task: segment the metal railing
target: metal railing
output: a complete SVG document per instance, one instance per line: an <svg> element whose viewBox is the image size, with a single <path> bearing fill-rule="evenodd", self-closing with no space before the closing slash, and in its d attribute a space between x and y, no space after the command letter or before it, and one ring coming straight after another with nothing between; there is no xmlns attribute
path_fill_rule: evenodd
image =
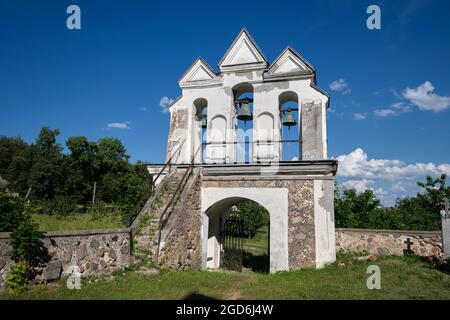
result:
<svg viewBox="0 0 450 320"><path fill-rule="evenodd" d="M228 142L224 141L220 142L202 142L202 145L227 145L246 144L255 144L268 143L272 144L279 143L303 143L303 140L299 139L296 139L292 140L266 140L246 141L234 141Z"/></svg>
<svg viewBox="0 0 450 320"><path fill-rule="evenodd" d="M181 196L181 192L184 186L187 182L192 174L194 168L195 158L198 153L201 149L201 145L199 147L192 157L191 161L188 168L186 170L176 188L168 204L167 204L159 218L158 233L158 237L157 248L155 254L155 263L158 264L160 249L162 233L162 229L164 228L165 224L169 219L172 211L169 210L178 197Z"/></svg>
<svg viewBox="0 0 450 320"><path fill-rule="evenodd" d="M182 145L185 141L185 139L183 139L183 140L178 146L178 148L176 152L170 155L172 156L167 160L162 168L153 180L153 187L155 187L155 183L159 178L162 174L167 167L169 171L169 173L172 165L172 160L174 159L175 155L179 156L179 151L181 151L181 147ZM175 153L178 152L178 154Z"/></svg>

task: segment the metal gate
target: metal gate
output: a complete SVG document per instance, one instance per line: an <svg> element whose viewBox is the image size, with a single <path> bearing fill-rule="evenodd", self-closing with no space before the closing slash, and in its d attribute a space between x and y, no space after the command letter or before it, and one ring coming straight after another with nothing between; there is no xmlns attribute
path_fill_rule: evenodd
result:
<svg viewBox="0 0 450 320"><path fill-rule="evenodd" d="M228 216L225 220L222 239L223 247L222 256L221 260L223 268L235 271L242 271L243 261L243 242L244 238L243 229L243 220L238 216Z"/></svg>

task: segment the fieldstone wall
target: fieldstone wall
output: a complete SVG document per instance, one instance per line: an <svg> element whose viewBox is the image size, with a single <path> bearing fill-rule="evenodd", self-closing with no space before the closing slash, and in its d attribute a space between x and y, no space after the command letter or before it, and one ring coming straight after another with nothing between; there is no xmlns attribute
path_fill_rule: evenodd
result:
<svg viewBox="0 0 450 320"><path fill-rule="evenodd" d="M289 269L296 269L310 267L315 267L315 234L314 211L314 181L311 179L289 179L285 178L281 179L238 179L229 178L221 180L205 181L203 187L242 188L287 188L288 190L288 248Z"/></svg>
<svg viewBox="0 0 450 320"><path fill-rule="evenodd" d="M415 254L423 256L429 256L436 252L442 251L442 235L440 231L433 232L427 231L414 231L392 230L358 229L350 229L336 228L336 251L342 250L347 251L366 251L372 254L381 255L403 255L404 251L407 247L405 243L409 237L413 243L410 248Z"/></svg>
<svg viewBox="0 0 450 320"><path fill-rule="evenodd" d="M199 172L197 169L193 176L189 179L184 187L185 192L183 192L181 198L178 202L166 225L166 229L163 231L159 264L167 268L176 269L194 268L198 269L201 268L201 194L200 190L201 182Z"/></svg>
<svg viewBox="0 0 450 320"><path fill-rule="evenodd" d="M46 253L45 262L40 266L36 268L37 273L36 282L40 283L58 279L63 275L70 274L75 266L77 266L81 275L88 275L112 272L130 264L130 254L131 248L130 233L130 229L95 230L60 232L48 232L41 240ZM6 285L5 282L12 263L10 259L10 237L9 233L0 233L0 289L4 289Z"/></svg>

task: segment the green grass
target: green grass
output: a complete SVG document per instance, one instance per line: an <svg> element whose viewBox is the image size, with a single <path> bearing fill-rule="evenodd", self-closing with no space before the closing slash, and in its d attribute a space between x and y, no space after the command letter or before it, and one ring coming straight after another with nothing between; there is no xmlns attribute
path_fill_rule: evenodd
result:
<svg viewBox="0 0 450 320"><path fill-rule="evenodd" d="M158 275L146 276L132 271L116 273L112 276L82 278L82 290L70 290L66 288L64 281L54 284L37 286L22 294L16 294L9 292L0 294L0 299L187 299L191 298L216 299L450 299L450 276L430 268L424 263L413 257L387 257L374 262L359 262L345 256L339 258L338 262L321 269L309 269L271 274L261 274L250 272L239 273L224 271L211 272L190 270L181 272L161 271ZM366 288L367 268L370 264L377 264L381 270L381 290L370 290Z"/></svg>
<svg viewBox="0 0 450 320"><path fill-rule="evenodd" d="M38 224L41 231L62 231L75 230L98 229L121 228L124 226L120 219L120 216L115 215L99 217L94 217L93 215L86 213L81 214L75 214L67 216L61 216L41 214L33 214L32 217L33 221Z"/></svg>

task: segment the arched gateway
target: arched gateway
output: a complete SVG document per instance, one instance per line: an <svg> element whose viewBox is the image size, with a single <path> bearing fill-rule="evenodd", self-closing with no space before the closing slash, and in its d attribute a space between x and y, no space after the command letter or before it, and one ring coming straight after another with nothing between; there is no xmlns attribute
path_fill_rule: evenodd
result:
<svg viewBox="0 0 450 320"><path fill-rule="evenodd" d="M330 97L316 85L316 70L292 48L286 48L273 63L269 63L246 29L242 29L220 62L218 73L199 57L178 81L183 93L170 107L170 127L167 152L167 163L163 165L148 165L157 186L155 196L150 200L133 225L137 228L146 214L154 224L144 225L143 232L137 234L138 248L150 251L158 263L173 268L217 268L222 267L224 223L223 213L235 203L247 199L254 201L266 208L270 215L270 272L307 267L320 267L335 260L335 238L333 197L337 161L327 159L326 114ZM288 129L283 135L283 126Z"/></svg>

